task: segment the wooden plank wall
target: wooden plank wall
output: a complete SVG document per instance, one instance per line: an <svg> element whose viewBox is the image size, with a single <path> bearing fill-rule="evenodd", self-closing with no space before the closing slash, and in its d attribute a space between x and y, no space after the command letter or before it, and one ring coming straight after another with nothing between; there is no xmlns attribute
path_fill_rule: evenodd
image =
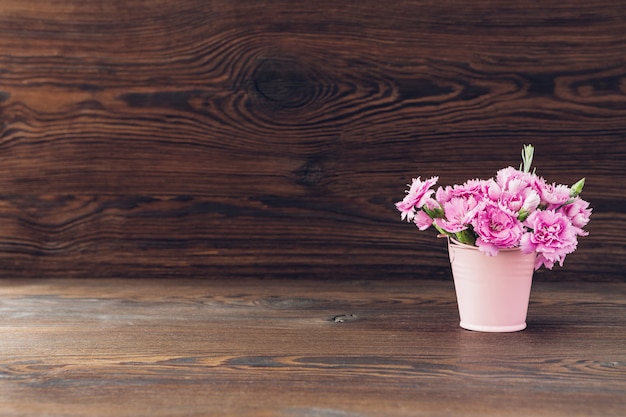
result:
<svg viewBox="0 0 626 417"><path fill-rule="evenodd" d="M324 0L316 1L262 0L3 0L0 9L0 277L151 277L272 276L340 278L383 278L389 276L447 279L450 275L444 242L401 221L392 204L402 197L410 177L439 175L441 184L459 183L471 177L490 177L501 167L518 164L522 144L534 143L539 173L556 182L571 184L584 175L588 180L584 195L595 207L589 235L562 268L538 274L539 280L624 280L626 213L626 2L618 0L521 1L440 0L436 1Z"/></svg>

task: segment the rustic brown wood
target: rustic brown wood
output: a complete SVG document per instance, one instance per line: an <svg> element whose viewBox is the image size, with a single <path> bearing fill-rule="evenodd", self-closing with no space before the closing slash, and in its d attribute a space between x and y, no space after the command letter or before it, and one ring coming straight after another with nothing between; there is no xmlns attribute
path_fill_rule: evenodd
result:
<svg viewBox="0 0 626 417"><path fill-rule="evenodd" d="M536 283L532 294L526 331L506 334L475 333L459 328L453 285L446 281L408 280L344 280L335 282L307 280L217 279L209 280L0 280L0 415L109 416L283 416L296 417L451 416L623 416L626 409L626 301L626 283Z"/></svg>
<svg viewBox="0 0 626 417"><path fill-rule="evenodd" d="M0 277L196 277L200 276L379 277L449 278L444 245L400 222L392 203L401 198L410 177L439 175L442 185L492 175L502 166L517 164L522 143L535 143L539 172L552 181L569 184L587 176L585 194L595 209L588 236L564 268L544 275L543 279L623 281L626 171L626 11L623 1L407 1L167 0L64 0L51 3L38 0L2 0L0 18Z"/></svg>

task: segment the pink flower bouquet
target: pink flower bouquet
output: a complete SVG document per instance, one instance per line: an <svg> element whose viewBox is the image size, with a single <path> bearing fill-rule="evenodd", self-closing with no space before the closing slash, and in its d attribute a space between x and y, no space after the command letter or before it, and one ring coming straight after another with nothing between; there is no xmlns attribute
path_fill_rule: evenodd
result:
<svg viewBox="0 0 626 417"><path fill-rule="evenodd" d="M543 266L551 270L557 261L561 267L566 256L577 248L578 236L588 235L583 229L589 221L592 210L588 202L580 198L585 178L570 186L551 184L531 171L534 149L532 145L525 145L522 152L522 163L519 169L508 167L497 172L496 177L485 180L474 179L459 185L440 187L435 191L433 187L438 180L438 176L422 181L419 177L414 179L404 199L395 204L403 219L415 223L420 230L425 230L432 226L441 234L465 244L472 245L488 255L495 256L501 249L518 248L525 253L537 252L535 270Z"/></svg>

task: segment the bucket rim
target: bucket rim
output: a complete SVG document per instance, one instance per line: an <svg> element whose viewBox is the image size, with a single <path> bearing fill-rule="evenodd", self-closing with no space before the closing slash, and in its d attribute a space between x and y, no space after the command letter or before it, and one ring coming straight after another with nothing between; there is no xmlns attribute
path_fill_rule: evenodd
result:
<svg viewBox="0 0 626 417"><path fill-rule="evenodd" d="M451 245L457 246L461 248L465 248L469 250L474 250L479 251L479 247L470 245L460 242L453 238L448 236L447 238L448 240L448 244ZM505 248L499 249L499 252L504 252L521 251L521 249L518 245L517 247L509 248Z"/></svg>

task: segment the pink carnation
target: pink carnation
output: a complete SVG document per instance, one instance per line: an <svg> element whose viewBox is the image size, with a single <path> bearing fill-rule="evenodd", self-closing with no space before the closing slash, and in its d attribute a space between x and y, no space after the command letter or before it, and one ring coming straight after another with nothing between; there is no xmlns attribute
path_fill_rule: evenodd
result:
<svg viewBox="0 0 626 417"><path fill-rule="evenodd" d="M423 231L427 229L432 225L433 221L433 220L427 213L422 210L420 210L415 213L413 220L415 224L419 229L419 230Z"/></svg>
<svg viewBox="0 0 626 417"><path fill-rule="evenodd" d="M403 200L396 203L396 207L401 213L402 220L406 219L409 221L413 220L417 209L421 208L435 191L430 188L438 181L438 177L433 177L425 181L421 181L420 177L413 180L409 190Z"/></svg>
<svg viewBox="0 0 626 417"><path fill-rule="evenodd" d="M457 233L467 229L474 217L478 203L472 195L466 198L460 197L454 197L443 204L444 214L445 218L439 218L435 219L435 224L445 231L452 233Z"/></svg>
<svg viewBox="0 0 626 417"><path fill-rule="evenodd" d="M540 201L539 194L532 188L526 185L522 182L518 180L512 180L509 184L509 188L503 190L500 185L494 182L490 185L488 195L491 200L498 203L503 208L519 215L520 212L530 213L538 208Z"/></svg>
<svg viewBox="0 0 626 417"><path fill-rule="evenodd" d="M536 270L542 265L551 270L557 261L562 267L566 255L574 251L577 246L577 238L576 227L573 226L571 221L563 213L550 210L544 211L536 211L530 214L524 224L531 230L522 236L520 244L521 250L525 253L531 253L536 251L538 255L535 267Z"/></svg>
<svg viewBox="0 0 626 417"><path fill-rule="evenodd" d="M510 248L517 246L523 233L523 226L515 214L495 204L486 204L483 210L479 211L473 223L474 230L478 236L476 244L480 250L490 255L497 255L499 249Z"/></svg>
<svg viewBox="0 0 626 417"><path fill-rule="evenodd" d="M461 185L454 185L454 187L447 186L444 188L440 186L436 193L436 200L442 204L442 205L456 197L467 198L471 196L477 201L481 201L486 193L487 185L487 181L475 179L474 180L470 180Z"/></svg>
<svg viewBox="0 0 626 417"><path fill-rule="evenodd" d="M559 184L547 184L542 178L539 185L539 193L541 200L541 204L549 209L555 209L560 206L566 203L570 198L571 189L565 185Z"/></svg>
<svg viewBox="0 0 626 417"><path fill-rule="evenodd" d="M527 173L509 167L498 171L495 183L491 185L492 191L489 193L494 197L497 193L499 203L504 207L516 213L524 212L529 213L537 209L540 203L540 196L538 192L540 180L533 174Z"/></svg>
<svg viewBox="0 0 626 417"><path fill-rule="evenodd" d="M534 174L524 172L509 166L509 167L499 170L496 175L496 183L504 190L517 189L517 190L529 187L534 187L536 182L537 178Z"/></svg>
<svg viewBox="0 0 626 417"><path fill-rule="evenodd" d="M576 234L583 237L589 234L581 228L585 227L588 224L592 210L589 206L588 202L578 197L573 202L562 207L560 210L571 222L576 229Z"/></svg>
<svg viewBox="0 0 626 417"><path fill-rule="evenodd" d="M422 231L428 229L432 225L433 221L432 217L428 214L422 209L416 212L413 220L416 226ZM427 198L422 208L425 208L434 211L441 208L440 204L432 198Z"/></svg>

